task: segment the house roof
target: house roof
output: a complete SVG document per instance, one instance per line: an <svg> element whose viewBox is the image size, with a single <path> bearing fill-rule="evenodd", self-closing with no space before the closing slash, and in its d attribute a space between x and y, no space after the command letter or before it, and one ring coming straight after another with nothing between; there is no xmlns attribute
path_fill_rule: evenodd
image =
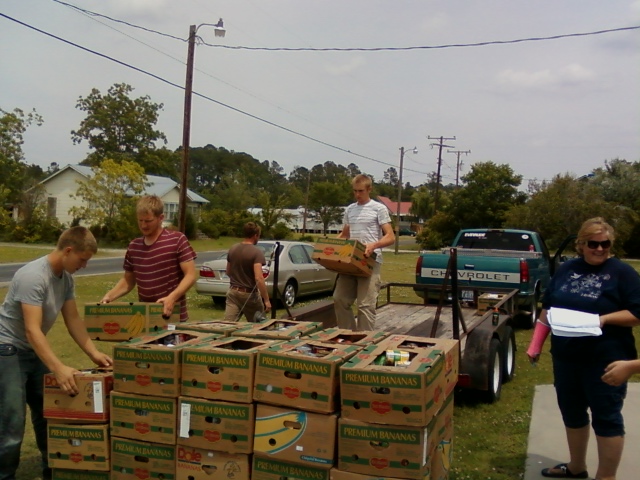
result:
<svg viewBox="0 0 640 480"><path fill-rule="evenodd" d="M149 195L156 195L161 198L175 188L179 189L179 184L170 178L151 175L146 175L146 181L149 185L145 187L144 194ZM64 167L40 182L41 184L46 182L59 175L70 168L86 178L90 178L93 174L91 167L80 165L73 165L69 164ZM210 203L207 199L187 188L187 200L194 203Z"/></svg>
<svg viewBox="0 0 640 480"><path fill-rule="evenodd" d="M398 210L397 211L398 202L393 201L387 197L383 196L378 196L376 199L384 205L385 205L392 215L396 215ZM405 216L410 215L410 210L413 202L400 202L400 216Z"/></svg>

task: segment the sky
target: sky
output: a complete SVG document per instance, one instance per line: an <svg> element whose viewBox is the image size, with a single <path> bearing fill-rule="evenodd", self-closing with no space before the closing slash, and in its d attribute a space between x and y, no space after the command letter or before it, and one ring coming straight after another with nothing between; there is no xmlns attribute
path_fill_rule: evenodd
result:
<svg viewBox="0 0 640 480"><path fill-rule="evenodd" d="M584 175L616 158L640 162L640 29L627 29L640 26L640 0L312 0L0 0L0 109L36 110L44 119L44 125L30 127L24 135L25 162L47 168L53 161L62 166L81 162L90 151L86 142L74 145L70 134L86 116L75 104L95 88L104 94L117 82L132 85L134 97L148 96L152 102L164 104L156 127L166 134L170 150L182 144L187 45L190 24L198 26L197 34L203 42L195 47L191 133L191 147L210 145L246 153L261 161L276 161L288 175L296 166L309 167L329 161L346 166L352 163L379 181L388 167L399 169L401 148L406 149L403 159L403 183L419 186L437 169L440 137L444 137L441 168L442 184L453 184L477 162L507 163L526 185L530 180L549 180L558 174ZM216 37L212 26L222 17L226 36ZM543 38L609 30L626 29L605 33L549 39Z"/></svg>

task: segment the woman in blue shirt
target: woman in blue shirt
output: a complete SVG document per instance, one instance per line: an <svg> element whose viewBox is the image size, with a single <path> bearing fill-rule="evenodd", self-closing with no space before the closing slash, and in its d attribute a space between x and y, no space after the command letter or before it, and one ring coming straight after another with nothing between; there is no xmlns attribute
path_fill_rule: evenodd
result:
<svg viewBox="0 0 640 480"><path fill-rule="evenodd" d="M599 458L596 480L615 480L624 444L624 425L621 412L628 384L610 385L601 380L607 366L614 361L635 359L637 355L632 327L640 324L640 275L630 266L609 254L615 238L614 229L598 216L584 222L577 236L576 247L579 257L566 262L557 270L544 294L541 313L527 354L533 363L538 360L544 340L549 333L548 310L553 307L599 315L602 336L551 336L551 346L556 394L566 431L570 455L569 462L541 470L542 476L554 478L588 478L586 459L590 422L594 430L598 446Z"/></svg>

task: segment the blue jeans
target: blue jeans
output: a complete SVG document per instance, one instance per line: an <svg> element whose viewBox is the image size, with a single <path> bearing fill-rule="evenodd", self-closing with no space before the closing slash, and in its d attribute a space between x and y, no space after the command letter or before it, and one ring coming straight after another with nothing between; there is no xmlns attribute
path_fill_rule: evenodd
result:
<svg viewBox="0 0 640 480"><path fill-rule="evenodd" d="M26 405L30 407L32 423L35 434L37 445L42 455L43 468L47 466L47 423L43 416L43 375L49 371L33 351L20 351L10 344L0 344L0 480L14 480L20 461L20 451L25 431L26 413Z"/></svg>

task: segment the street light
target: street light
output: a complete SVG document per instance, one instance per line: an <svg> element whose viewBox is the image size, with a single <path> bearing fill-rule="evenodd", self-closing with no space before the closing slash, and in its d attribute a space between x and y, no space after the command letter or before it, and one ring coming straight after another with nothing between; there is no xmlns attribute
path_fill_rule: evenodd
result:
<svg viewBox="0 0 640 480"><path fill-rule="evenodd" d="M215 36L220 37L224 37L225 31L222 18L215 24L204 23L197 26L192 24L189 31L188 44L187 68L186 72L183 126L183 140L182 144L183 154L181 169L181 177L179 197L179 230L184 233L186 229L186 215L189 165L190 131L191 107L195 46L198 29L203 26L212 26L215 30Z"/></svg>
<svg viewBox="0 0 640 480"><path fill-rule="evenodd" d="M395 250L395 254L398 254L399 245L400 229L401 198L402 196L402 183L403 161L405 151L405 147L400 147L400 162L398 188L398 196L396 216L396 227ZM417 146L412 149L413 154L418 154Z"/></svg>

